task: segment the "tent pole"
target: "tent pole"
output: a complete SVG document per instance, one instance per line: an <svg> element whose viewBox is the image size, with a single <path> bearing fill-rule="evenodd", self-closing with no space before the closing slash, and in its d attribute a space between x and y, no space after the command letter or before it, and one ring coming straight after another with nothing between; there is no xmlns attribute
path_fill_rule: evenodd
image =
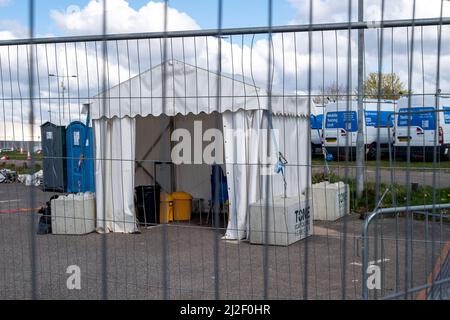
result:
<svg viewBox="0 0 450 320"><path fill-rule="evenodd" d="M149 176L155 181L156 181L155 177L153 177L153 176L141 163L143 162L137 162L137 165L136 170L140 168L142 168L145 173Z"/></svg>
<svg viewBox="0 0 450 320"><path fill-rule="evenodd" d="M168 130L170 126L170 124L169 124L158 137L146 153L143 157L143 159L146 159L149 154L153 151L156 146L160 141L164 133L164 132ZM143 166L140 164L144 161L137 161L138 165L141 166Z"/></svg>

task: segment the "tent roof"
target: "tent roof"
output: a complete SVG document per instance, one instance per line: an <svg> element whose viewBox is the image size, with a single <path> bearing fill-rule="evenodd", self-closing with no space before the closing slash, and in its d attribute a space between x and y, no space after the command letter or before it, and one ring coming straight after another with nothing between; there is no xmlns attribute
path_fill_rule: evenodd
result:
<svg viewBox="0 0 450 320"><path fill-rule="evenodd" d="M193 114L218 112L222 113L228 111L235 112L239 110L267 110L269 101L267 91L248 83L246 79L233 78L224 74L220 75L211 71L175 60L165 62L166 74L165 96L163 100L163 63L119 84L92 98L89 104L92 119L133 117L140 116L144 117L150 115L157 116L164 114L169 116ZM293 95L285 96L272 94L272 112L277 115L302 116L307 117L309 113L308 108L308 98ZM220 93L218 94L218 87L220 79Z"/></svg>

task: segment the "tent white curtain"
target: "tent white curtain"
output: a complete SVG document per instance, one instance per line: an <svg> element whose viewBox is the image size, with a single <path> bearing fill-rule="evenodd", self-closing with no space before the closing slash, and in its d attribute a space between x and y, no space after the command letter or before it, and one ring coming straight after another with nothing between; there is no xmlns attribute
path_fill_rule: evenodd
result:
<svg viewBox="0 0 450 320"><path fill-rule="evenodd" d="M123 118L103 119L93 121L95 136L96 148L95 152L96 198L97 226L97 232L104 232L132 233L138 230L135 216L134 197L135 161L135 143L136 139L135 132L136 125L135 120L128 117Z"/></svg>
<svg viewBox="0 0 450 320"><path fill-rule="evenodd" d="M285 169L287 186L286 191L286 197L298 197L305 192L310 183L310 167L308 133L308 119L304 117L290 116L272 116L272 132L265 131L269 128L267 113L262 110L256 111L247 111L241 110L235 113L227 112L223 113L223 123L225 138L225 160L230 202L229 206L230 214L225 239L240 240L248 237L248 219L249 205L260 200L267 200L271 201L276 197L284 196L285 191L282 174L275 174L275 168L278 152L282 153L289 162ZM268 138L270 141L271 151L267 152ZM272 158L268 159L269 154Z"/></svg>
<svg viewBox="0 0 450 320"><path fill-rule="evenodd" d="M229 202L229 220L225 237L227 239L242 239L246 237L247 231L247 217L248 205L256 201L258 196L259 170L258 166L253 164L257 164L258 160L258 134L261 127L262 115L262 111L248 111L240 110L234 113L226 111L223 115L224 144L226 172L228 184Z"/></svg>
<svg viewBox="0 0 450 320"><path fill-rule="evenodd" d="M278 151L282 153L288 162L285 172L287 186L286 193L286 197L296 197L301 194L305 194L306 190L310 187L311 181L311 166L310 149L311 145L308 137L309 121L306 117L298 117L290 116L286 117L278 116L273 116L273 126L278 132L279 140ZM273 176L273 196L276 197L284 194L284 185L281 173Z"/></svg>

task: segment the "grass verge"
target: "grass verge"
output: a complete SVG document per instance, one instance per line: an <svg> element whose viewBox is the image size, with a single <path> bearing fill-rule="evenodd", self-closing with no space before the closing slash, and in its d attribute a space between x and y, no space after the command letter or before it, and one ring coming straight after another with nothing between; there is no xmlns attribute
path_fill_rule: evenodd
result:
<svg viewBox="0 0 450 320"><path fill-rule="evenodd" d="M27 152L23 152L21 155L20 151L14 151L12 152L2 152L0 153L0 157L2 157L6 155L8 156L10 160L22 160L26 161L27 159ZM35 153L32 155L35 160L42 160L43 156L41 152L41 154L37 154Z"/></svg>
<svg viewBox="0 0 450 320"><path fill-rule="evenodd" d="M7 163L3 162L4 163L0 163L0 169L7 169L12 170L17 172L17 174L33 174L38 171L42 169L41 165L39 163L35 163L35 164L34 168L22 166L15 166L17 165L11 163Z"/></svg>

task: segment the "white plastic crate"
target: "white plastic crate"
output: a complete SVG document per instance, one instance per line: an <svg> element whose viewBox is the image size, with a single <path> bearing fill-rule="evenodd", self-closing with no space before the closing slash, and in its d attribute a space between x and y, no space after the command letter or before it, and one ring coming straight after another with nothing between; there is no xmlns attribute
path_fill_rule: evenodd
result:
<svg viewBox="0 0 450 320"><path fill-rule="evenodd" d="M336 221L349 213L350 204L349 199L349 186L342 182L332 183L324 182L313 185L313 194L312 194L315 211L314 219L322 221Z"/></svg>
<svg viewBox="0 0 450 320"><path fill-rule="evenodd" d="M269 211L268 218L268 225L267 244L271 245L288 246L313 234L313 210L312 201L306 201L306 196L296 197L284 198L280 197L276 198L268 204ZM254 244L264 244L266 235L265 231L266 225L266 204L264 200L250 205L250 242Z"/></svg>
<svg viewBox="0 0 450 320"><path fill-rule="evenodd" d="M51 201L51 210L52 232L54 234L79 235L94 232L96 224L95 203L95 193L89 193L70 194L65 196L61 196L58 198Z"/></svg>

